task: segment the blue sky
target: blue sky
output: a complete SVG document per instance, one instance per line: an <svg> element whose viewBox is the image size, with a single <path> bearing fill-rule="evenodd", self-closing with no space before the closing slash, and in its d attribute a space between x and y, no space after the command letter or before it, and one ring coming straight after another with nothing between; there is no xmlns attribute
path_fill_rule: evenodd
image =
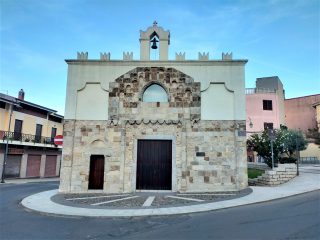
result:
<svg viewBox="0 0 320 240"><path fill-rule="evenodd" d="M169 58L173 60L175 52L186 51L186 59L197 59L198 52L210 52L210 59L221 59L221 52L233 52L234 59L249 59L246 69L246 87L254 87L256 78L277 75L283 82L288 98L320 93L320 42L319 38L320 20L320 0L267 0L211 1L193 0L174 1L166 0L141 1L73 0L1 0L0 45L0 92L15 96L22 87L26 93L26 100L57 110L60 114L64 114L64 106L67 75L67 65L63 60L76 58L76 51L89 51L89 59L98 59L100 52L111 52L111 59L122 59L122 51L133 51L135 59L139 59L139 30L144 30L157 20L158 24L171 32L171 41Z"/></svg>

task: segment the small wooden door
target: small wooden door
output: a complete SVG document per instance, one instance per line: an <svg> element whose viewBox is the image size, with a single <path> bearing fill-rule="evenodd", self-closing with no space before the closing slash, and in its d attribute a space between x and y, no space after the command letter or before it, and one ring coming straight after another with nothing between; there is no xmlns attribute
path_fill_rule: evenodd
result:
<svg viewBox="0 0 320 240"><path fill-rule="evenodd" d="M137 167L136 190L172 190L172 140L138 140L137 163Z"/></svg>
<svg viewBox="0 0 320 240"><path fill-rule="evenodd" d="M104 177L104 156L102 155L91 155L90 162L89 182L88 188L91 189L103 189Z"/></svg>

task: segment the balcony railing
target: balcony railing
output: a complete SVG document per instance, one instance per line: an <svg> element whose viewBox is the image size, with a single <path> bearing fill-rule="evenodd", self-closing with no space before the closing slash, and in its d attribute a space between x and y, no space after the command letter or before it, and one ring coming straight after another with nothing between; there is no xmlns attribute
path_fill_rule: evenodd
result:
<svg viewBox="0 0 320 240"><path fill-rule="evenodd" d="M276 93L276 90L274 89L258 88L247 88L246 87L245 92L246 95L260 93Z"/></svg>
<svg viewBox="0 0 320 240"><path fill-rule="evenodd" d="M18 132L14 132L4 131L0 130L0 140L2 140L4 141L8 139L10 141L18 141L26 143L28 142L33 143L37 143L54 145L54 139L49 137L40 136L36 135L26 134Z"/></svg>

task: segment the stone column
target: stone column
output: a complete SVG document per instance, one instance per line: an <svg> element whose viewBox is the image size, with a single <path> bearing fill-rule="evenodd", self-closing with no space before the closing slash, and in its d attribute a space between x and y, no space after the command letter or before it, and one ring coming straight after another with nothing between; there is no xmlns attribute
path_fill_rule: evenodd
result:
<svg viewBox="0 0 320 240"><path fill-rule="evenodd" d="M168 59L168 40L161 40L160 38L160 44L158 45L160 45L159 49L160 47L159 52L160 50L159 56L159 60L163 61L167 61Z"/></svg>
<svg viewBox="0 0 320 240"><path fill-rule="evenodd" d="M4 154L5 153L0 153L0 174L2 174L3 168Z"/></svg>
<svg viewBox="0 0 320 240"><path fill-rule="evenodd" d="M20 178L26 178L27 168L27 164L28 154L26 153L25 152L22 156L21 160L20 171Z"/></svg>
<svg viewBox="0 0 320 240"><path fill-rule="evenodd" d="M46 155L44 154L41 155L40 171L40 178L43 178L45 175L45 169L46 159Z"/></svg>
<svg viewBox="0 0 320 240"><path fill-rule="evenodd" d="M61 155L57 155L56 166L56 176L60 176L60 172L61 160Z"/></svg>

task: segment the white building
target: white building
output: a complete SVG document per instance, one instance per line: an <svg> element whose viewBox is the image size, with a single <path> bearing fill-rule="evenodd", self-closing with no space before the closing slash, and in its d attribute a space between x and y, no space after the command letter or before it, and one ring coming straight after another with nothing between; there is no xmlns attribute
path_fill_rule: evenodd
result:
<svg viewBox="0 0 320 240"><path fill-rule="evenodd" d="M185 192L198 192L231 191L240 190L247 187L247 173L245 123L245 65L248 60L232 60L232 54L222 54L222 60L209 60L209 53L199 53L199 60L185 60L185 53L176 54L176 60L168 60L170 33L155 23L145 31L140 31L140 60L133 60L133 53L123 53L123 60L110 60L110 53L101 53L101 60L90 60L87 53L78 53L78 59L68 61L68 77L64 133L64 141L60 188L60 192L94 192L98 190L110 193L133 192L143 190L167 190ZM155 44L159 46L159 60L150 60L150 55Z"/></svg>

